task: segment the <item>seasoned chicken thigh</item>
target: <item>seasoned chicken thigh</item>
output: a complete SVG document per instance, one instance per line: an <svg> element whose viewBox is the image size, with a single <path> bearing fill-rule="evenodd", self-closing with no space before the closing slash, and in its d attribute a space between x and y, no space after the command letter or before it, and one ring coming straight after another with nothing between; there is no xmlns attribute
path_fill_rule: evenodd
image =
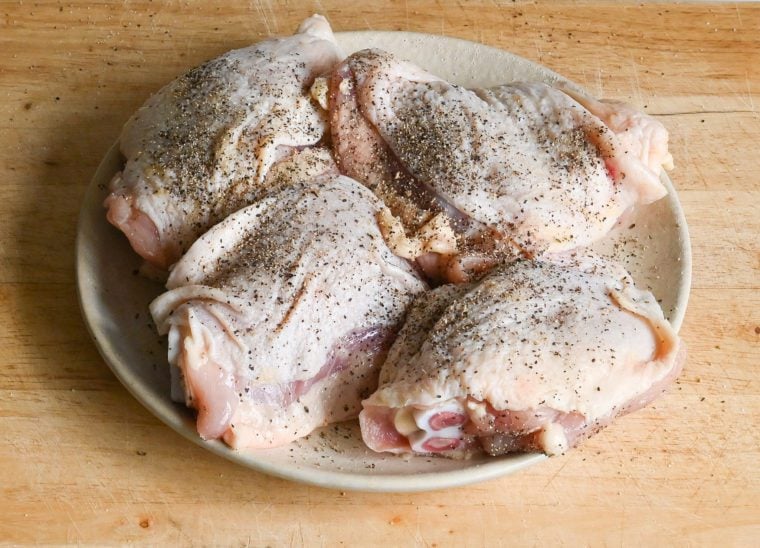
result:
<svg viewBox="0 0 760 548"><path fill-rule="evenodd" d="M120 139L121 150L126 160L124 169L113 178L105 204L109 221L125 233L135 251L157 268L166 269L202 234L215 223L256 199L267 186L266 177L271 165L295 149L317 143L324 135L326 124L323 112L309 97L308 89L316 76L332 68L341 58L331 30L326 20L319 15L305 20L294 37L267 40L251 47L229 52L192 70L160 90L127 122Z"/></svg>
<svg viewBox="0 0 760 548"><path fill-rule="evenodd" d="M541 451L551 455L561 453L625 413L640 408L659 395L680 371L679 341L651 293L637 289L624 268L595 256L554 258L554 262L520 260L493 270L478 283L442 286L417 298L382 370L379 390L363 402L360 420L364 442L375 451L426 453L457 457L482 449L491 456L516 451Z"/></svg>
<svg viewBox="0 0 760 548"><path fill-rule="evenodd" d="M319 426L357 416L361 401L376 388L378 369L412 299L427 287L408 262L390 253L374 218L383 206L366 187L314 161L314 154L304 151L306 165L280 165L280 178L291 174L291 183L283 184L255 203L230 215L198 239L172 270L165 293L151 303L151 312L161 333L169 336L169 362L182 371L187 405L198 410L197 429L204 439L222 438L231 446L260 448L280 445L306 435Z"/></svg>
<svg viewBox="0 0 760 548"><path fill-rule="evenodd" d="M667 148L667 132L658 122L628 107L576 97L542 83L514 83L490 89L469 90L446 82L380 50L365 50L349 57L333 71L330 84L330 121L335 153L342 172L368 185L387 203L397 219L385 219L385 233L397 254L418 260L424 269L451 281L464 281L467 269L490 267L499 257L518 250L529 257L565 251L593 243L607 234L624 211L635 205L660 199L667 192L658 177L662 166L672 164Z"/></svg>

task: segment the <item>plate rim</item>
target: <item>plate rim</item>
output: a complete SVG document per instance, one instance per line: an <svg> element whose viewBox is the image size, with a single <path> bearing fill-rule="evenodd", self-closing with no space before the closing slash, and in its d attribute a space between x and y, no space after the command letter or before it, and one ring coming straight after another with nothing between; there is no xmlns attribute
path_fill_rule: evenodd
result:
<svg viewBox="0 0 760 548"><path fill-rule="evenodd" d="M535 453L518 455L510 458L479 462L469 467L456 470L425 472L414 474L365 474L318 469L297 464L279 465L251 458L251 453L231 449L218 440L206 441L200 438L194 428L189 428L185 421L175 419L167 406L180 406L171 402L155 401L150 392L144 389L129 364L122 363L97 328L94 318L94 294L87 291L87 274L83 257L88 238L83 230L88 212L87 205L93 201L93 195L100 191L97 184L113 174L105 172L120 153L118 137L99 164L85 191L78 218L75 251L75 273L79 308L87 330L103 360L119 381L137 401L159 420L183 437L221 457L256 471L280 478L320 487L343 490L374 492L417 492L456 487L486 481L511 474L547 459L546 455ZM679 332L685 315L691 288L692 272L692 254L690 238L683 208L670 178L663 172L663 179L668 191L667 200L677 222L681 256L681 278L671 320L674 329ZM518 63L531 66L551 77L568 84L585 93L583 88L545 66L502 49L460 38L408 31L363 31L335 32L338 41L371 36L375 39L386 37L415 39L424 41L456 43L460 47L474 47L490 51L493 55L512 58Z"/></svg>

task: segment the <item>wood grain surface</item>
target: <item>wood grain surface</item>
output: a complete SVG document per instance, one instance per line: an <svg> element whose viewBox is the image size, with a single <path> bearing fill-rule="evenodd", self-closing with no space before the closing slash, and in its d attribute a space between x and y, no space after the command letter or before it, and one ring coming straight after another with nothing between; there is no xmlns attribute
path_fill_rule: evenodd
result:
<svg viewBox="0 0 760 548"><path fill-rule="evenodd" d="M760 243L760 115L760 5L560 3L412 1L88 2L0 2L0 438L0 541L12 543L239 545L489 545L756 545L760 540ZM653 406L621 420L573 452L509 477L465 488L420 494L388 495L330 491L273 479L220 459L180 437L142 408L117 381L94 349L80 317L74 281L74 241L79 204L98 163L132 111L163 84L205 59L276 33L291 33L302 19L317 11L329 17L336 30L376 29L409 30L460 37L503 48L544 64L585 86L596 95L626 100L658 116L668 127L677 168L671 175L684 205L693 240L694 268L692 295L682 332L690 354L680 382Z"/></svg>

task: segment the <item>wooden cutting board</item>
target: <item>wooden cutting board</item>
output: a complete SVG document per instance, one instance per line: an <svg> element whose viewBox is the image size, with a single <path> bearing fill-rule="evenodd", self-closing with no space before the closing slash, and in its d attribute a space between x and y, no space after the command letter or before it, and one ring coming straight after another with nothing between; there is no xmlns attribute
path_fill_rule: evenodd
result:
<svg viewBox="0 0 760 548"><path fill-rule="evenodd" d="M760 115L760 4L647 5L610 3L436 2L150 2L94 3L77 0L61 2L5 2L0 9L0 369L0 542L21 543L252 545L638 545L700 544L745 546L760 543L760 244ZM410 495L344 493L295 484L262 475L220 459L178 436L142 408L113 377L90 341L79 314L74 283L73 248L79 204L94 170L131 112L164 83L203 60L273 34L291 33L302 19L316 11L329 17L336 30L409 30L460 37L506 49L555 69L600 96L623 99L659 117L671 131L671 146L677 167L672 176L690 223L694 255L692 298L682 331L690 354L681 380L653 406L621 420L567 456L552 459L516 475L456 490Z"/></svg>

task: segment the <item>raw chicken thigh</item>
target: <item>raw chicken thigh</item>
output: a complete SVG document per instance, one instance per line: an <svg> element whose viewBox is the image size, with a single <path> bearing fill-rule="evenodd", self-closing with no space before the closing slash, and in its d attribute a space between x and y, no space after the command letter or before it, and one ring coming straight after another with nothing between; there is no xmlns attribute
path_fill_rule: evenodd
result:
<svg viewBox="0 0 760 548"><path fill-rule="evenodd" d="M611 422L616 416L636 410L658 396L681 370L680 342L651 293L637 289L627 272L620 266L594 256L554 258L553 262L520 260L493 270L478 283L443 286L418 297L382 369L379 390L364 402L360 418L363 440L375 451L426 453L457 457L482 449L491 456L516 451L538 451L558 455Z"/></svg>
<svg viewBox="0 0 760 548"><path fill-rule="evenodd" d="M376 388L379 368L413 297L427 287L407 261L394 255L386 246L374 217L384 207L366 187L326 167L330 162L313 151L305 151L278 167L280 178L292 177L255 203L230 215L198 239L172 270L165 293L151 303L151 312L161 333L169 335L169 362L182 371L187 405L198 410L197 428L203 439L223 438L230 446L260 448L281 445L305 435L321 425L358 416L361 401Z"/></svg>
<svg viewBox="0 0 760 548"><path fill-rule="evenodd" d="M468 270L485 270L500 258L518 251L529 257L565 251L593 243L606 235L626 209L660 199L667 191L658 178L662 167L672 165L667 148L667 132L660 123L626 106L573 96L541 83L514 83L490 89L469 90L446 82L381 50L364 50L349 57L333 71L330 84L330 122L335 154L342 172L368 185L387 203L397 219L384 218L384 231L396 253L417 260L427 273L452 281L466 281Z"/></svg>
<svg viewBox="0 0 760 548"><path fill-rule="evenodd" d="M308 89L317 75L331 69L341 58L329 24L319 15L305 20L295 36L268 40L247 48L229 52L192 70L160 90L127 122L119 143L127 163L110 184L111 193L105 201L108 220L125 233L135 251L153 266L166 270L202 234L215 223L256 199L267 186L266 177L271 165L297 148L315 144L322 139L326 126L323 111L309 98Z"/></svg>
<svg viewBox="0 0 760 548"><path fill-rule="evenodd" d="M380 50L363 50L344 60L326 19L313 15L293 35L224 54L185 74L159 91L127 122L119 142L127 163L111 182L106 215L150 266L170 272L165 291L149 307L160 333L167 336L174 397L197 411L197 429L203 440L221 439L233 448L269 448L289 443L326 424L358 417L364 441L374 451L464 457L476 452L498 455L515 451L561 453L621 415L644 406L662 392L681 370L681 344L651 293L637 289L622 266L576 250L604 238L626 210L664 197L660 169L672 167L667 132L660 123L622 103L605 102L540 83L517 83L468 91ZM452 282L431 291L423 276L435 284Z"/></svg>

